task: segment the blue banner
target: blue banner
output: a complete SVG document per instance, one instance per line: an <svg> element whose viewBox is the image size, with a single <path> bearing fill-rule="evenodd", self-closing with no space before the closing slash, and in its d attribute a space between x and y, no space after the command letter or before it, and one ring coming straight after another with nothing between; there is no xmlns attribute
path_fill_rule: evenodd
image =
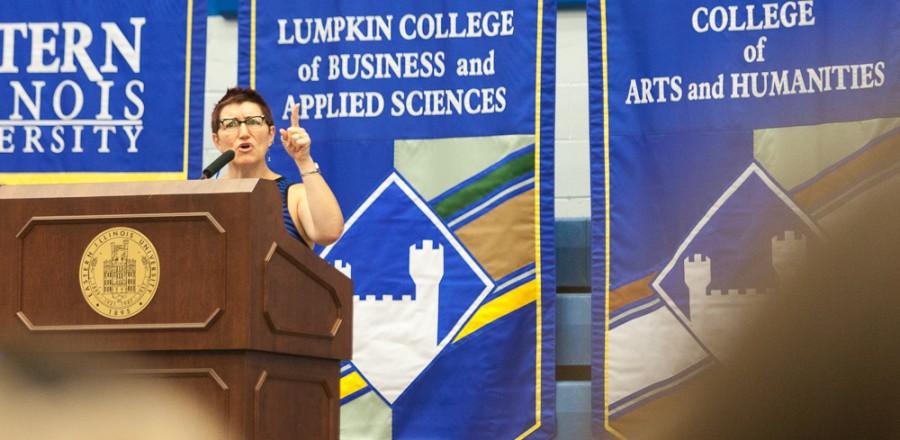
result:
<svg viewBox="0 0 900 440"><path fill-rule="evenodd" d="M51 0L7 0L0 15L0 183L54 183L80 181L105 181L183 179L198 173L201 161L206 23L205 1L169 0L146 2L88 0L77 2Z"/></svg>
<svg viewBox="0 0 900 440"><path fill-rule="evenodd" d="M834 0L765 2L742 0L720 5L702 1L670 2L659 0L632 2L602 0L588 3L591 100L592 201L593 205L594 431L597 436L636 436L678 402L679 390L709 366L729 359L735 334L765 303L795 283L796 266L803 264L809 252L847 213L875 194L900 188L900 74L900 7L895 1L875 0L848 2Z"/></svg>
<svg viewBox="0 0 900 440"><path fill-rule="evenodd" d="M300 105L300 124L312 135L312 153L348 217L343 237L320 254L354 280L354 359L343 367L341 385L341 438L549 438L554 432L554 375L553 134L555 2L541 0L388 2L247 0L239 8L239 81L260 91L272 107L277 127L288 126L292 105ZM280 147L272 151L272 169L296 180L299 172Z"/></svg>

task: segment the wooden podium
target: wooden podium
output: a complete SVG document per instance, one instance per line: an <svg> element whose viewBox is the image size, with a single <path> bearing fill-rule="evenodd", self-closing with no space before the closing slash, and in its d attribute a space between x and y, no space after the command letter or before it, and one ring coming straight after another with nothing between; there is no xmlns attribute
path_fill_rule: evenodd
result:
<svg viewBox="0 0 900 440"><path fill-rule="evenodd" d="M162 379L189 391L227 424L228 439L337 439L339 426L339 361L351 357L352 288L350 280L287 234L283 225L280 193L273 182L246 179L238 180L145 182L139 183L0 186L0 333L35 346L62 347L66 351L140 354L140 374ZM100 263L87 250L102 232L117 228L131 228L151 242L157 257L155 293L149 300L143 299L127 312L143 309L127 319L105 317L91 306L82 290L87 274ZM152 256L139 256L135 248L129 258L124 244L115 252L132 267L130 283L134 284L134 266L147 267ZM126 298L111 286L98 284L96 299ZM139 278L137 290L146 289Z"/></svg>

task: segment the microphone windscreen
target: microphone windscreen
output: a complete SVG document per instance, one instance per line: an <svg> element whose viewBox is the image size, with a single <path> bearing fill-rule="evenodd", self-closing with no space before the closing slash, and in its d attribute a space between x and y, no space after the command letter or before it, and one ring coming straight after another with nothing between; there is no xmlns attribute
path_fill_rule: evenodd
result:
<svg viewBox="0 0 900 440"><path fill-rule="evenodd" d="M208 178L217 173L229 162L234 159L235 155L234 150L228 150L223 153L210 164L207 168L202 171L204 178Z"/></svg>

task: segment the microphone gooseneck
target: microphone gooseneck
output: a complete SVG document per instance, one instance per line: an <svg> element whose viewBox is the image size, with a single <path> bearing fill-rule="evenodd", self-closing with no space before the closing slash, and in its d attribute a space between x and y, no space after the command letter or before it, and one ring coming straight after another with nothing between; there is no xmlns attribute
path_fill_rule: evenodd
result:
<svg viewBox="0 0 900 440"><path fill-rule="evenodd" d="M236 156L234 150L228 150L223 153L205 168L202 172L203 175L202 179L207 179L218 172Z"/></svg>

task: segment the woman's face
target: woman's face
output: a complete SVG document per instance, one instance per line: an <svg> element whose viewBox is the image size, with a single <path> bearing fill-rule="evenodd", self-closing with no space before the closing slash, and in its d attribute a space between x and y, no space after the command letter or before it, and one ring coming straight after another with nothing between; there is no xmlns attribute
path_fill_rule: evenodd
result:
<svg viewBox="0 0 900 440"><path fill-rule="evenodd" d="M219 120L224 122L219 124L217 131L213 135L213 140L220 152L234 150L236 154L233 162L237 165L247 165L264 161L266 153L273 142L275 130L273 126L267 125L263 119L263 112L258 104L251 102L243 102L226 105L220 111Z"/></svg>

